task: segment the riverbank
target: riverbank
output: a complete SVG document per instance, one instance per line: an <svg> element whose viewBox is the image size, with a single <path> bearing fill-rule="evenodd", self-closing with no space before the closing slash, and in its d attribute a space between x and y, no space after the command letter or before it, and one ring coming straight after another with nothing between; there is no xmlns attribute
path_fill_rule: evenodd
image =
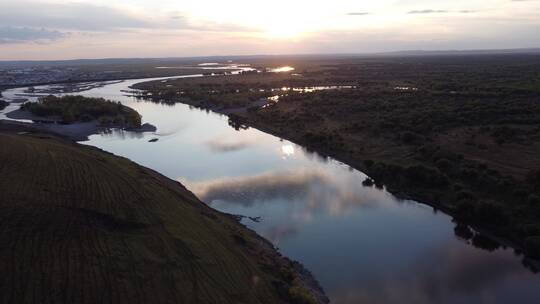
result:
<svg viewBox="0 0 540 304"><path fill-rule="evenodd" d="M540 96L536 83L527 82L536 71L537 57L530 59L525 67L521 57L488 57L480 62L471 61L468 57L449 58L426 58L391 59L384 61L342 62L315 68L304 67L303 75L244 75L221 78L171 81L165 87L157 83L137 84L137 88L151 91L151 100L183 103L228 114L234 127L250 126L292 141L320 154L330 156L366 173L372 177L376 186L384 185L397 196L425 202L455 217L458 221L478 227L509 240L514 247L530 256L540 256L539 187L540 157L539 122L536 99ZM294 88L349 85L352 89L299 92ZM273 94L275 88L281 88L278 98L268 99L268 104L261 108L257 103L261 97ZM457 68L460 72L460 78L455 80ZM492 79L508 79L503 82Z"/></svg>
<svg viewBox="0 0 540 304"><path fill-rule="evenodd" d="M540 256L526 248L523 241L519 236L500 229L496 226L468 221L459 217L454 208L437 199L438 193L429 189L417 189L417 193L413 189L400 187L399 185L387 184L385 178L375 180L369 187L385 187L387 191L396 197L403 200L412 200L433 207L434 211L441 211L455 218L456 223L459 223L458 227L463 227L467 232L466 240L472 241L475 236L482 238L487 238L492 250L501 246L513 248L519 253L524 253L523 264L528 268L535 272L540 271ZM334 149L329 149L326 144L317 145L298 136L296 132L283 132L283 130L271 124L255 121L245 120L240 123L232 121L232 125L250 127L257 129L261 131L286 140L307 148L311 152L325 158L329 157L360 171L365 173L369 176L374 176L375 173L368 167L363 159L358 159L347 152ZM216 109L219 114L230 115L230 113ZM232 115L238 115L238 110ZM458 233L457 237L464 237Z"/></svg>
<svg viewBox="0 0 540 304"><path fill-rule="evenodd" d="M535 248L527 248L522 238L517 234L493 225L471 221L461 216L450 203L454 198L441 194L444 190L422 187L418 183L416 189L411 189L409 185L401 185L392 183L392 178L380 176L368 187L385 187L387 191L396 197L403 200L412 200L433 207L434 211L441 211L453 217L459 227L467 231L465 235L467 241L476 242L476 238L487 243L484 249L493 250L502 247L514 248L518 254L524 254L523 261L524 266L535 272L540 271L540 259ZM247 107L234 108L230 109L191 100L181 100L185 104L224 115L228 116L231 127L238 129L254 128L261 131L294 143L321 157L334 159L355 169L365 173L369 176L377 176L378 172L372 170L372 165L365 161L365 157L359 158L345 149L331 147L325 142L314 142L302 136L303 132L296 129L284 128L282 124L276 124L274 120L262 121L252 117ZM377 162L393 161L390 159L378 158ZM456 235L461 238L465 237L456 230Z"/></svg>
<svg viewBox="0 0 540 304"><path fill-rule="evenodd" d="M154 171L93 147L83 146L49 133L45 133L32 126L0 122L0 154L2 161L0 189L2 196L2 227L0 237L2 244L0 270L11 275L0 279L4 302L17 302L30 298L55 302L67 298L72 302L85 303L108 301L123 303L156 302L225 303L326 303L327 299L318 285L299 264L282 257L271 244L239 223L232 217L209 208L184 187Z"/></svg>

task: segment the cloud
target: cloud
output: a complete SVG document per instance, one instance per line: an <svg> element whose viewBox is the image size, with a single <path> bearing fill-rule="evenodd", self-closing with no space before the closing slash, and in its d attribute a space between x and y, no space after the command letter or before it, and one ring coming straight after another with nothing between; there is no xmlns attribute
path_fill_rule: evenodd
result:
<svg viewBox="0 0 540 304"><path fill-rule="evenodd" d="M367 12L351 12L346 14L349 16L363 16L368 15L371 13Z"/></svg>
<svg viewBox="0 0 540 304"><path fill-rule="evenodd" d="M449 11L445 10L438 10L427 9L423 10L413 10L408 12L408 14L427 14L442 13L446 13Z"/></svg>
<svg viewBox="0 0 540 304"><path fill-rule="evenodd" d="M68 3L64 4L56 3L29 2L23 1L15 3L0 3L0 26L8 26L52 29L61 30L102 31L125 28L140 28L147 27L150 23L139 18L132 16L125 12L115 8L83 3Z"/></svg>
<svg viewBox="0 0 540 304"><path fill-rule="evenodd" d="M296 15L289 11L280 10L281 5L269 5L268 9L261 9L261 4L240 5L239 0L233 4L216 1L185 1L181 3L173 1L153 2L148 0L132 1L99 1L20 0L16 1L0 1L0 27L42 29L50 34L40 33L49 43L33 48L27 48L24 43L17 44L10 33L9 45L5 36L0 51L0 59L66 59L86 57L165 57L232 54L240 55L298 53L348 53L393 51L413 49L433 50L438 49L460 49L521 48L538 47L540 1L500 1L486 5L485 1L476 0L438 3L433 7L433 1L421 0L380 1L373 3L339 5L320 2L310 3L306 0L294 2L293 7L309 7L309 14ZM61 34L68 36L64 39L52 38ZM279 16L280 22L275 21L275 16Z"/></svg>
<svg viewBox="0 0 540 304"><path fill-rule="evenodd" d="M98 35L103 34L118 37L123 34L132 33L142 36L147 35L166 37L179 37L188 32L228 33L253 32L253 29L238 25L221 22L203 21L193 20L189 15L179 11L169 11L169 14L157 14L145 13L140 10L122 8L118 7L79 2L63 3L53 3L22 0L15 3L0 2L0 26L3 36L0 43L8 43L13 44L31 41L52 41L67 36L69 32L73 38L80 34L93 34Z"/></svg>
<svg viewBox="0 0 540 304"><path fill-rule="evenodd" d="M5 26L0 28L0 44L7 44L27 42L50 42L64 37L67 34L57 31L53 30L28 28L26 27L19 27Z"/></svg>
<svg viewBox="0 0 540 304"><path fill-rule="evenodd" d="M26 2L22 1L14 5L0 3L0 26L11 26L54 29L59 30L70 30L96 32L108 32L127 29L150 30L160 29L165 30L184 30L218 32L236 32L255 31L252 29L244 26L228 23L208 21L194 21L188 15L178 11L172 11L167 15L146 15L140 12L136 14L110 6L96 5L88 3L68 3L62 4L56 3Z"/></svg>

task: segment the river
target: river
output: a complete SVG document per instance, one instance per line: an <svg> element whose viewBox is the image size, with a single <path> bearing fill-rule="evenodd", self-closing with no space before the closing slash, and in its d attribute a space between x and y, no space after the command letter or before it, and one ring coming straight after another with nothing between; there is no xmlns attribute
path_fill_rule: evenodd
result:
<svg viewBox="0 0 540 304"><path fill-rule="evenodd" d="M253 217L243 219L244 223L275 244L283 254L304 264L318 279L333 303L537 303L540 298L540 276L522 265L522 257L511 248L497 247L479 236L473 241L464 237L467 233L455 233L456 224L444 213L434 211L431 207L411 201L397 199L383 189L363 186L364 174L337 161L321 157L295 144L252 128L236 130L229 125L226 116L190 107L183 104L167 105L138 100L124 93L130 86L144 79L111 83L78 93L89 97L101 97L118 101L137 110L143 117L143 121L157 126L157 133L136 133L118 130L104 134L92 135L84 144L95 146L118 155L123 156L181 182L212 207L225 212ZM5 91L3 97L9 101L25 90L20 88ZM10 105L0 116L18 106Z"/></svg>

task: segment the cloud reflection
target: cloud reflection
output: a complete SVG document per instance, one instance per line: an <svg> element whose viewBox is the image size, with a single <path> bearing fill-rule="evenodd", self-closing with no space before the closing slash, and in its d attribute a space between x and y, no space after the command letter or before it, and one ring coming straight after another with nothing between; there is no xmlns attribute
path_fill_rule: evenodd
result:
<svg viewBox="0 0 540 304"><path fill-rule="evenodd" d="M257 202L279 199L304 197L310 192L310 188L315 185L327 183L327 176L321 172L317 171L285 171L281 172L270 172L259 175L242 177L216 179L198 183L190 183L188 187L204 201L209 202L216 200L221 200L246 206L251 206Z"/></svg>
<svg viewBox="0 0 540 304"><path fill-rule="evenodd" d="M211 203L218 200L247 207L262 203L266 203L281 200L288 200L291 204L301 201L307 212L323 212L336 215L345 213L349 210L359 206L372 207L381 193L375 190L364 188L359 185L355 187L341 181L324 171L315 169L311 170L297 170L275 171L253 176L216 179L202 182L195 182L183 181L201 200Z"/></svg>
<svg viewBox="0 0 540 304"><path fill-rule="evenodd" d="M218 209L228 205L225 209L238 207L259 209L261 204L268 204L269 208L276 207L274 211L286 209L285 214L279 215L280 220L265 221L265 216L261 214L264 225L262 234L275 244L294 237L302 228L306 224L311 222L315 216L345 216L359 208L371 208L388 200L388 196L380 190L362 187L358 180L350 179L345 181L326 171L315 169L301 169L295 170L275 171L253 176L223 178L200 182L181 181L201 199L211 205L219 203Z"/></svg>
<svg viewBox="0 0 540 304"><path fill-rule="evenodd" d="M251 132L250 136L246 136L240 137L236 136L232 136L228 134L223 134L209 140L203 143L213 152L216 153L223 153L239 151L256 145L260 135Z"/></svg>
<svg viewBox="0 0 540 304"><path fill-rule="evenodd" d="M536 277L522 266L509 250L496 252L488 254L468 246L456 246L452 243L445 243L440 246L426 251L421 255L408 267L408 271L397 270L393 273L378 277L372 277L368 280L360 282L355 286L350 286L335 291L331 296L333 303L351 304L356 303L499 303L506 303L507 299L500 297L506 293L505 288L514 289L520 286L529 286L531 280L540 281L540 277ZM535 296L532 291L525 288L516 299L516 303L533 303Z"/></svg>
<svg viewBox="0 0 540 304"><path fill-rule="evenodd" d="M221 153L238 151L247 148L253 144L246 142L227 142L219 139L215 139L215 140L208 141L206 144L210 149L212 152Z"/></svg>

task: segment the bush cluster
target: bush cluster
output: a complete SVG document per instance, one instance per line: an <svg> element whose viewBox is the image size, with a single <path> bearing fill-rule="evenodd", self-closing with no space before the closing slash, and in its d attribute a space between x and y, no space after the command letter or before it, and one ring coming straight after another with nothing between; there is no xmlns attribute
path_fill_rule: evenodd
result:
<svg viewBox="0 0 540 304"><path fill-rule="evenodd" d="M96 120L103 125L116 125L130 127L139 127L141 124L141 116L134 110L119 103L99 98L91 98L80 96L68 96L58 97L50 95L46 97L40 98L38 102L30 102L24 103L21 107L22 110L28 111L35 115L43 117L55 117L60 118L63 123L84 122Z"/></svg>

